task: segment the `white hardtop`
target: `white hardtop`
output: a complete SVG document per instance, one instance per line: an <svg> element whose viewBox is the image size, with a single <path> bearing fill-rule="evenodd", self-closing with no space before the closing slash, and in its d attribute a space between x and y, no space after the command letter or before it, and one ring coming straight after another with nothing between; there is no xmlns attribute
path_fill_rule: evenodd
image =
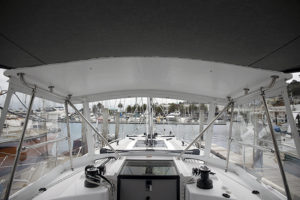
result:
<svg viewBox="0 0 300 200"><path fill-rule="evenodd" d="M103 58L38 66L39 67L21 68L5 71L5 75L11 78L10 83L12 88L18 91L29 93L20 80L17 74L23 72L27 83L36 85L41 88L48 90L49 86L54 86L53 93L58 95L46 98L58 102L63 102L67 95L72 95L72 102L79 103L84 100L91 101L95 101L125 97L147 96L167 98L173 98L191 100L205 102L225 102L228 96L233 98L243 94L243 89L247 88L252 91L266 85L268 85L273 75L279 76L279 80L284 81L291 78L292 75L279 72L257 69L229 64L189 59L173 58L151 57L121 57L116 58ZM37 96L42 97L48 97L42 92L37 91Z"/></svg>

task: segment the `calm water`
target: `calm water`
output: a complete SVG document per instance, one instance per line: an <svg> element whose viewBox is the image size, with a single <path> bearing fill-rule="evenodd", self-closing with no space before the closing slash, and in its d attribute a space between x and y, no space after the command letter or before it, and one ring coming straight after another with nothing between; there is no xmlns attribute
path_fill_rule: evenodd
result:
<svg viewBox="0 0 300 200"><path fill-rule="evenodd" d="M154 126L154 132L164 135L169 135L171 131L176 137L185 141L192 141L199 133L199 125L178 125L172 124L166 125L162 124L158 124ZM120 124L119 138L123 138L127 135L137 135L142 134L146 132L146 128L145 124ZM215 125L213 129L213 143L226 148L227 142L228 129L228 125ZM71 135L71 139L74 140L81 138L81 123L70 123ZM62 131L59 135L62 137L67 135L66 131L67 131L65 123L59 123L59 127L60 127ZM109 134L114 136L115 132L115 124L109 124ZM64 143L59 145L59 149L62 151L67 151L67 142L62 142ZM98 125L99 130L101 130L101 124Z"/></svg>
<svg viewBox="0 0 300 200"><path fill-rule="evenodd" d="M185 125L179 124L181 125L170 124L166 125L160 124L156 124L153 131L163 135L169 135L170 131L178 138L187 141L192 141L199 133L199 125ZM225 125L215 125L213 128L213 134L212 143L222 147L227 148L227 141L229 124ZM135 135L142 134L146 132L146 128L145 124L120 124L119 138L123 138L127 135ZM290 173L296 176L300 177L300 162L297 160L285 160L283 162L285 169ZM71 134L71 138L73 141L81 137L81 123L70 123ZM58 149L59 152L63 152L68 151L68 145L67 141L59 142ZM60 136L62 137L67 135L66 130L66 123L59 123L59 126L62 130ZM233 143L231 145L231 150L234 152L238 152L242 149L237 144ZM115 124L109 124L109 134L114 136L115 130ZM101 124L98 125L99 130L101 130Z"/></svg>

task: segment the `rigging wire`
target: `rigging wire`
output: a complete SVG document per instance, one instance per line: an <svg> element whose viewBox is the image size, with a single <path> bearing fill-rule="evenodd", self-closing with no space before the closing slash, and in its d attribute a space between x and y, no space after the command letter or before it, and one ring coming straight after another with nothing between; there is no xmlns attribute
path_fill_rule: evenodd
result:
<svg viewBox="0 0 300 200"><path fill-rule="evenodd" d="M6 40L11 43L22 51L24 52L38 61L43 64L46 64L46 62L45 62L30 52L18 44L14 41L7 37L7 36L0 32L0 36Z"/></svg>
<svg viewBox="0 0 300 200"><path fill-rule="evenodd" d="M16 93L13 94L17 97L17 98L19 101L23 106L27 111L28 109L28 107L24 104Z"/></svg>
<svg viewBox="0 0 300 200"><path fill-rule="evenodd" d="M282 49L286 47L294 42L300 38L300 35L299 35L294 38L285 43L272 51L266 54L260 58L253 62L249 64L248 65L248 66L252 66L256 64L261 61L277 52Z"/></svg>
<svg viewBox="0 0 300 200"><path fill-rule="evenodd" d="M28 110L28 107L24 104L16 93L14 93L14 94L22 105L23 105L26 110ZM37 115L37 114L34 113L32 114L39 118L43 120L47 120L46 119L42 117Z"/></svg>

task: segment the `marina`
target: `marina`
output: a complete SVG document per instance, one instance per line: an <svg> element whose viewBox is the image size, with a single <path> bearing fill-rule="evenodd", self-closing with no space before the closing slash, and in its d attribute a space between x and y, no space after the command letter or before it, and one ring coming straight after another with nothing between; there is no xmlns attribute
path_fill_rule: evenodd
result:
<svg viewBox="0 0 300 200"><path fill-rule="evenodd" d="M159 116L157 111L151 110L153 99L148 97L145 111L137 115L133 112L110 112L106 107L92 108L87 104L83 104L83 110L79 111L71 102L66 101L72 109L71 113L60 106L59 110L48 108L37 109L24 119L20 118L20 124L11 115L5 120L6 126L2 131L8 135L12 135L16 126L22 128L28 118L26 131L34 135L34 130L38 131L36 138L46 132L47 140L39 140L33 144L26 143L27 139L23 139L23 147L19 155L20 161L16 166L14 184L10 191L12 195L17 197L22 191L26 192L23 188L29 188L42 181L39 177L53 173L62 166L68 167L69 163L71 167L70 178L75 180L77 175L72 173L75 160L89 159L89 152L93 151L95 156L99 155L104 162L111 163L115 166L124 167L128 161L124 159L133 155L132 159L140 162L137 166L145 166L146 174L150 173L151 180L156 177L152 170L161 165L155 162L161 158L170 163L162 168L173 165L183 175L178 181L186 179L190 176L188 171L192 170L192 176L197 176L194 171L195 166L186 163L186 159L194 159L199 155L203 163L213 162L209 167L220 174L217 178L213 179L216 185L215 192L210 195L218 200L217 194L222 191L234 199L240 198L241 193L224 192L224 186L220 178L226 179L222 174L227 172L227 176L234 176L230 171L234 169L239 177L244 176L255 177L258 182L253 184L264 184L274 189L275 193L271 190L265 194L280 199L285 193L285 184L277 177L280 167L276 167L279 159L285 169L285 178L293 185L289 188L294 199L299 198L298 188L299 180L298 152L295 144L291 126L283 126L288 119L284 113L287 106L280 110L270 110L271 116L273 136L269 132L269 125L261 102L257 103L255 99L250 101L255 102L238 106L234 112L228 108L234 104L220 104L218 110L216 104L207 104L206 112L201 111L200 103L197 110L199 115L182 116L179 111ZM200 190L187 184L184 188L176 188L178 198L195 198L208 195ZM128 175L123 176L121 172L113 172L108 169L105 177L100 178L104 180L110 177L107 181L110 189L121 183L122 177L126 183ZM34 199L55 198L55 188L60 186L54 181L53 185L46 185L52 189L37 195ZM14 164L3 161L2 166L2 180L9 179L9 169ZM85 188L96 187L95 182L101 187L108 188L103 181L99 183L96 179L89 180L88 176L84 183ZM153 153L150 157L159 156L148 166L142 158L146 147L146 159L150 148ZM120 190L109 198L128 198L133 199L138 197L128 196ZM93 194L97 196L107 195L106 190L101 190ZM40 153L35 155L28 153L27 148L32 149ZM217 166L225 164L225 172L220 172ZM186 158L182 160L171 156L175 153ZM275 96L268 96L268 103L271 104L274 100ZM186 190L187 196L180 197L181 190ZM274 149L273 140L275 138L278 151ZM67 199L75 197L66 191ZM117 181L114 177L114 173L120 173ZM169 193L167 198L174 198L174 193ZM115 161L105 155L113 155ZM137 176L136 172L130 172L132 176ZM82 167L73 169L82 171ZM117 158L124 153L124 158ZM275 154L280 151L278 159ZM227 148L230 141L230 152ZM205 131L209 132L201 138ZM172 176L177 177L177 171ZM196 179L191 178L192 184ZM25 81L23 76L20 81ZM283 94L282 91L275 94ZM160 174L162 169L158 168ZM188 167L193 167L186 171ZM155 185L160 183L155 181ZM241 187L237 185L233 187Z"/></svg>
<svg viewBox="0 0 300 200"><path fill-rule="evenodd" d="M146 1L137 0L111 1L94 0L88 1L46 1L2 1L0 5L0 200L206 200L300 200L300 42L300 3L296 1L236 1L228 0L190 1L180 0Z"/></svg>

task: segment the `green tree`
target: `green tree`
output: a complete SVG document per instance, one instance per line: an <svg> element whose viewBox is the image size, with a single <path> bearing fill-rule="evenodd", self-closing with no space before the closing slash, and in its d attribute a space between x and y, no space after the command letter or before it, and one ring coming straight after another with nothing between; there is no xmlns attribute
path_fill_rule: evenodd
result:
<svg viewBox="0 0 300 200"><path fill-rule="evenodd" d="M93 105L92 107L92 111L96 117L98 114L99 110L97 106L98 105Z"/></svg>
<svg viewBox="0 0 300 200"><path fill-rule="evenodd" d="M132 113L132 108L129 104L126 109L127 114L128 113Z"/></svg>
<svg viewBox="0 0 300 200"><path fill-rule="evenodd" d="M197 112L198 108L195 104L190 104L189 107L189 113L192 114L196 112Z"/></svg>
<svg viewBox="0 0 300 200"><path fill-rule="evenodd" d="M200 110L203 110L205 114L206 113L208 112L208 108L205 104L201 103L200 106Z"/></svg>
<svg viewBox="0 0 300 200"><path fill-rule="evenodd" d="M143 104L141 108L143 113L144 112L145 112L147 108L147 105L145 104Z"/></svg>
<svg viewBox="0 0 300 200"><path fill-rule="evenodd" d="M142 111L142 109L140 105L138 105L137 108L137 112L141 113Z"/></svg>
<svg viewBox="0 0 300 200"><path fill-rule="evenodd" d="M179 102L178 109L180 112L181 116L185 115L186 114L186 110L185 109L184 104L180 103Z"/></svg>
<svg viewBox="0 0 300 200"><path fill-rule="evenodd" d="M118 107L120 110L123 108L123 104L121 103L120 104L119 102Z"/></svg>
<svg viewBox="0 0 300 200"><path fill-rule="evenodd" d="M178 109L178 105L174 103L170 103L168 109L168 113L170 113L174 112Z"/></svg>
<svg viewBox="0 0 300 200"><path fill-rule="evenodd" d="M154 107L154 109L153 109L155 113L156 116L161 115L163 115L163 111L160 105L159 104L155 104Z"/></svg>

